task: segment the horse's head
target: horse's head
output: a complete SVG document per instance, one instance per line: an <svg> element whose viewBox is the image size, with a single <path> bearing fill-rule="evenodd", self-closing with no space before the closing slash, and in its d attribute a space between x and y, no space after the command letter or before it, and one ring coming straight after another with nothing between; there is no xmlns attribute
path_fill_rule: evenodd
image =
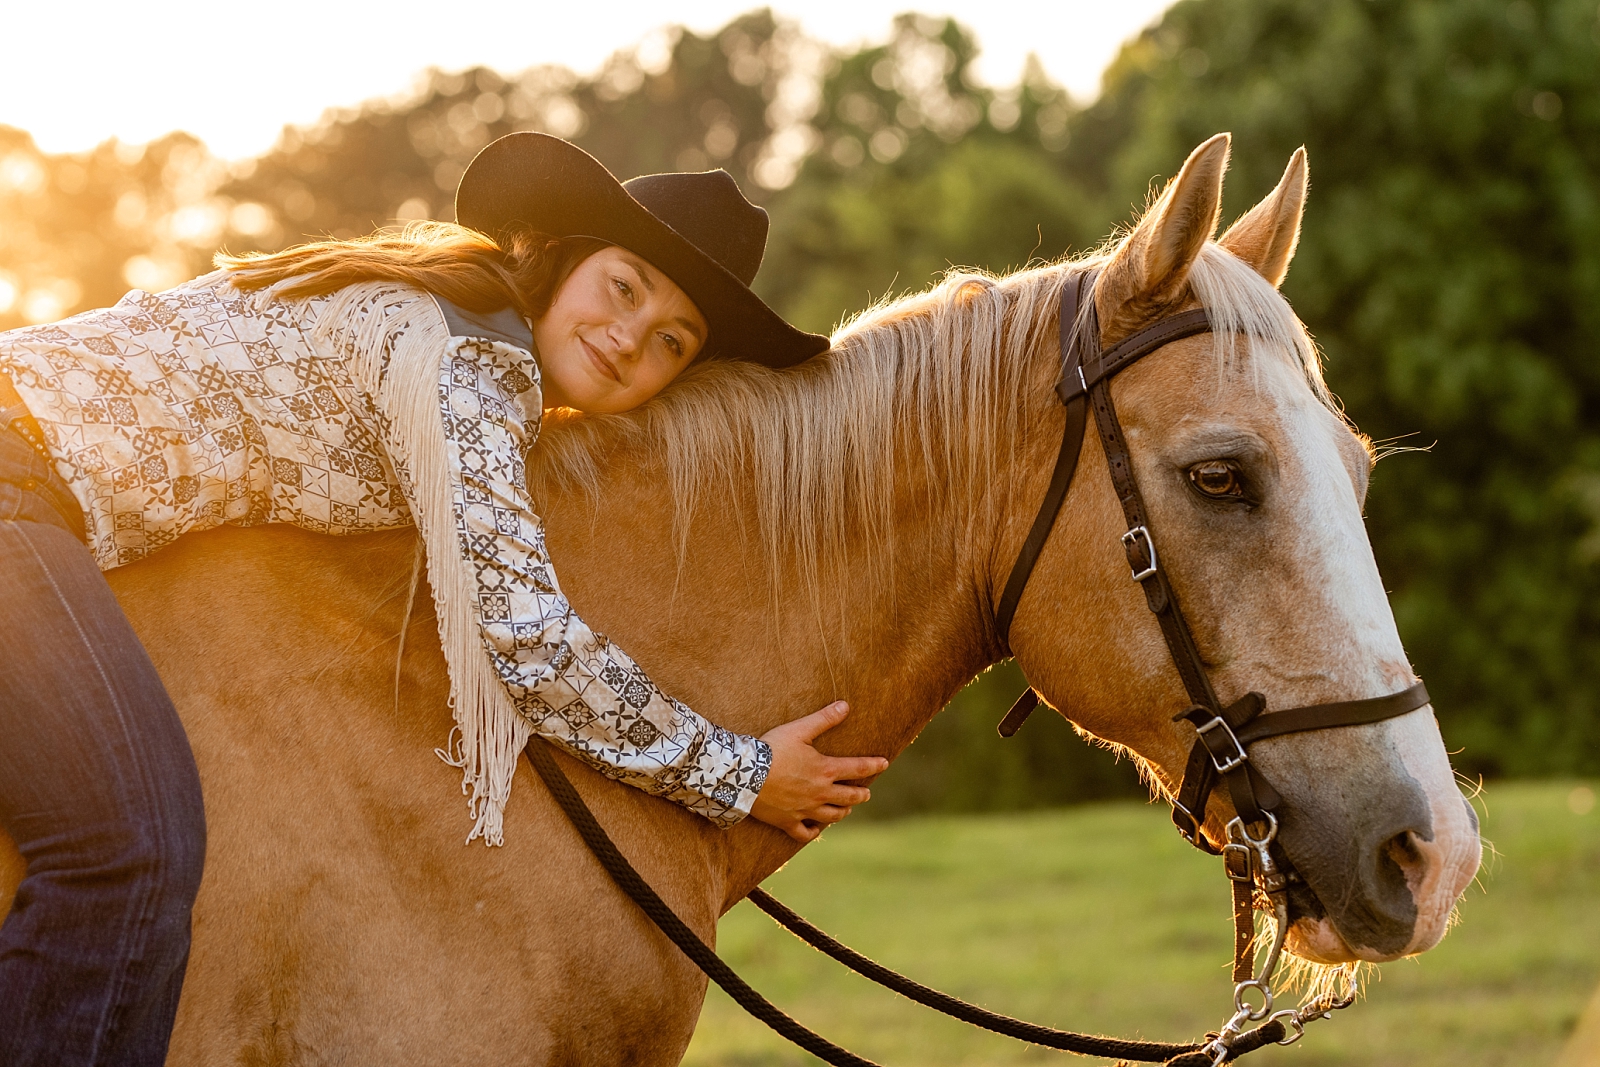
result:
<svg viewBox="0 0 1600 1067"><path fill-rule="evenodd" d="M1372 459L1367 445L1328 402L1309 340L1277 290L1294 252L1306 190L1306 156L1297 151L1276 190L1213 243L1229 141L1221 135L1200 146L1152 209L1104 263L1094 294L1103 345L1109 347L1164 316L1204 305L1217 331L1170 343L1115 378L1112 391L1157 549L1222 702L1259 691L1272 710L1392 694L1415 683L1364 530L1362 508ZM1318 961L1385 960L1431 948L1444 934L1455 903L1481 858L1476 819L1458 789L1430 707L1385 721L1267 738L1251 748L1251 759L1282 795L1279 842L1302 878L1291 891L1291 950ZM1010 645L1041 692L1084 729L1143 756L1165 787L1175 790L1196 735L1193 725L1170 718L1188 704L1160 631L1118 543L1125 524L1094 430L1090 430L1066 506L1010 631ZM1205 834L1220 845L1232 805L1221 790L1211 798ZM1008 544L1019 542L1030 504L1019 497ZM1040 438L1061 419L1039 402Z"/></svg>

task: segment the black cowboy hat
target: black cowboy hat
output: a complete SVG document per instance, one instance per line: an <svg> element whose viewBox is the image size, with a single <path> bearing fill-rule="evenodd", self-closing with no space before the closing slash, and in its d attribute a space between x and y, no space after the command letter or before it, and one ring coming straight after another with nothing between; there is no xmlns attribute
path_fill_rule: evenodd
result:
<svg viewBox="0 0 1600 1067"><path fill-rule="evenodd" d="M456 221L497 238L523 228L559 237L585 235L612 242L643 256L680 286L706 317L711 329L704 354L787 367L828 349L828 338L798 330L783 320L749 289L763 257L768 228L767 212L746 200L727 171L646 175L621 184L600 162L573 144L546 134L523 132L506 135L482 149L465 172L456 192Z"/></svg>

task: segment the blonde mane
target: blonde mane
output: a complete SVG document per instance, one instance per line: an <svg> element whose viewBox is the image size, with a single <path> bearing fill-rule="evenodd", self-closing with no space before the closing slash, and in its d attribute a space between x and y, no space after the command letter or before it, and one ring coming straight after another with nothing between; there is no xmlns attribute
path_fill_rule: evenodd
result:
<svg viewBox="0 0 1600 1067"><path fill-rule="evenodd" d="M988 529L1010 500L1015 457L1025 449L1025 414L1049 399L1039 384L1056 367L1058 303L1062 283L1077 271L1105 265L1110 252L1049 264L1001 277L980 271L953 270L928 291L871 306L837 329L830 351L782 372L745 362L714 362L692 368L653 401L625 415L595 416L553 412L529 462L535 498L556 488L598 493L604 459L620 447L661 463L674 503L673 530L682 558L698 502L720 491L753 485L756 531L775 583L785 563L795 566L813 596L846 561L866 564L874 579L888 581L895 567L890 526L898 478L911 460L938 522L967 537ZM1216 244L1206 246L1189 275L1194 294L1212 315L1220 370L1239 361L1238 337L1248 338L1249 355L1293 360L1318 398L1331 407L1315 346L1283 297L1252 269Z"/></svg>

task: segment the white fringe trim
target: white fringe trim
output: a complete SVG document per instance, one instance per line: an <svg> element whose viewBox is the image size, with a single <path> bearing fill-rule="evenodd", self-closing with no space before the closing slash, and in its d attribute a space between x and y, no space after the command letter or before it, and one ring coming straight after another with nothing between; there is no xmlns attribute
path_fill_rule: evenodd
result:
<svg viewBox="0 0 1600 1067"><path fill-rule="evenodd" d="M452 472L447 458L438 391L442 362L451 337L438 306L426 293L385 282L349 286L334 295L320 314L313 340L332 344L347 353L352 376L390 424L386 442L396 467L402 469L413 517L425 545L429 578L450 678L450 702L455 725L444 748L434 750L441 759L463 771L462 789L474 824L466 842L482 837L491 846L503 845L503 817L518 759L533 730L516 710L486 651L475 609L477 589L470 565L466 562L456 529ZM356 321L357 306L372 301L366 321ZM387 372L381 374L385 348L391 352Z"/></svg>

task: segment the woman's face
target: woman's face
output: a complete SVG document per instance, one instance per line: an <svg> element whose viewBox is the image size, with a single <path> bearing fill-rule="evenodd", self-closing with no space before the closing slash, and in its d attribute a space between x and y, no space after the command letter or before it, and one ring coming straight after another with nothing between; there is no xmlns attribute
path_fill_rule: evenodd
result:
<svg viewBox="0 0 1600 1067"><path fill-rule="evenodd" d="M583 260L560 287L547 313L534 324L534 338L539 351L544 407L568 407L591 413L618 413L637 407L658 393L691 362L705 343L709 326L698 308L675 283L637 254L612 245Z"/></svg>

